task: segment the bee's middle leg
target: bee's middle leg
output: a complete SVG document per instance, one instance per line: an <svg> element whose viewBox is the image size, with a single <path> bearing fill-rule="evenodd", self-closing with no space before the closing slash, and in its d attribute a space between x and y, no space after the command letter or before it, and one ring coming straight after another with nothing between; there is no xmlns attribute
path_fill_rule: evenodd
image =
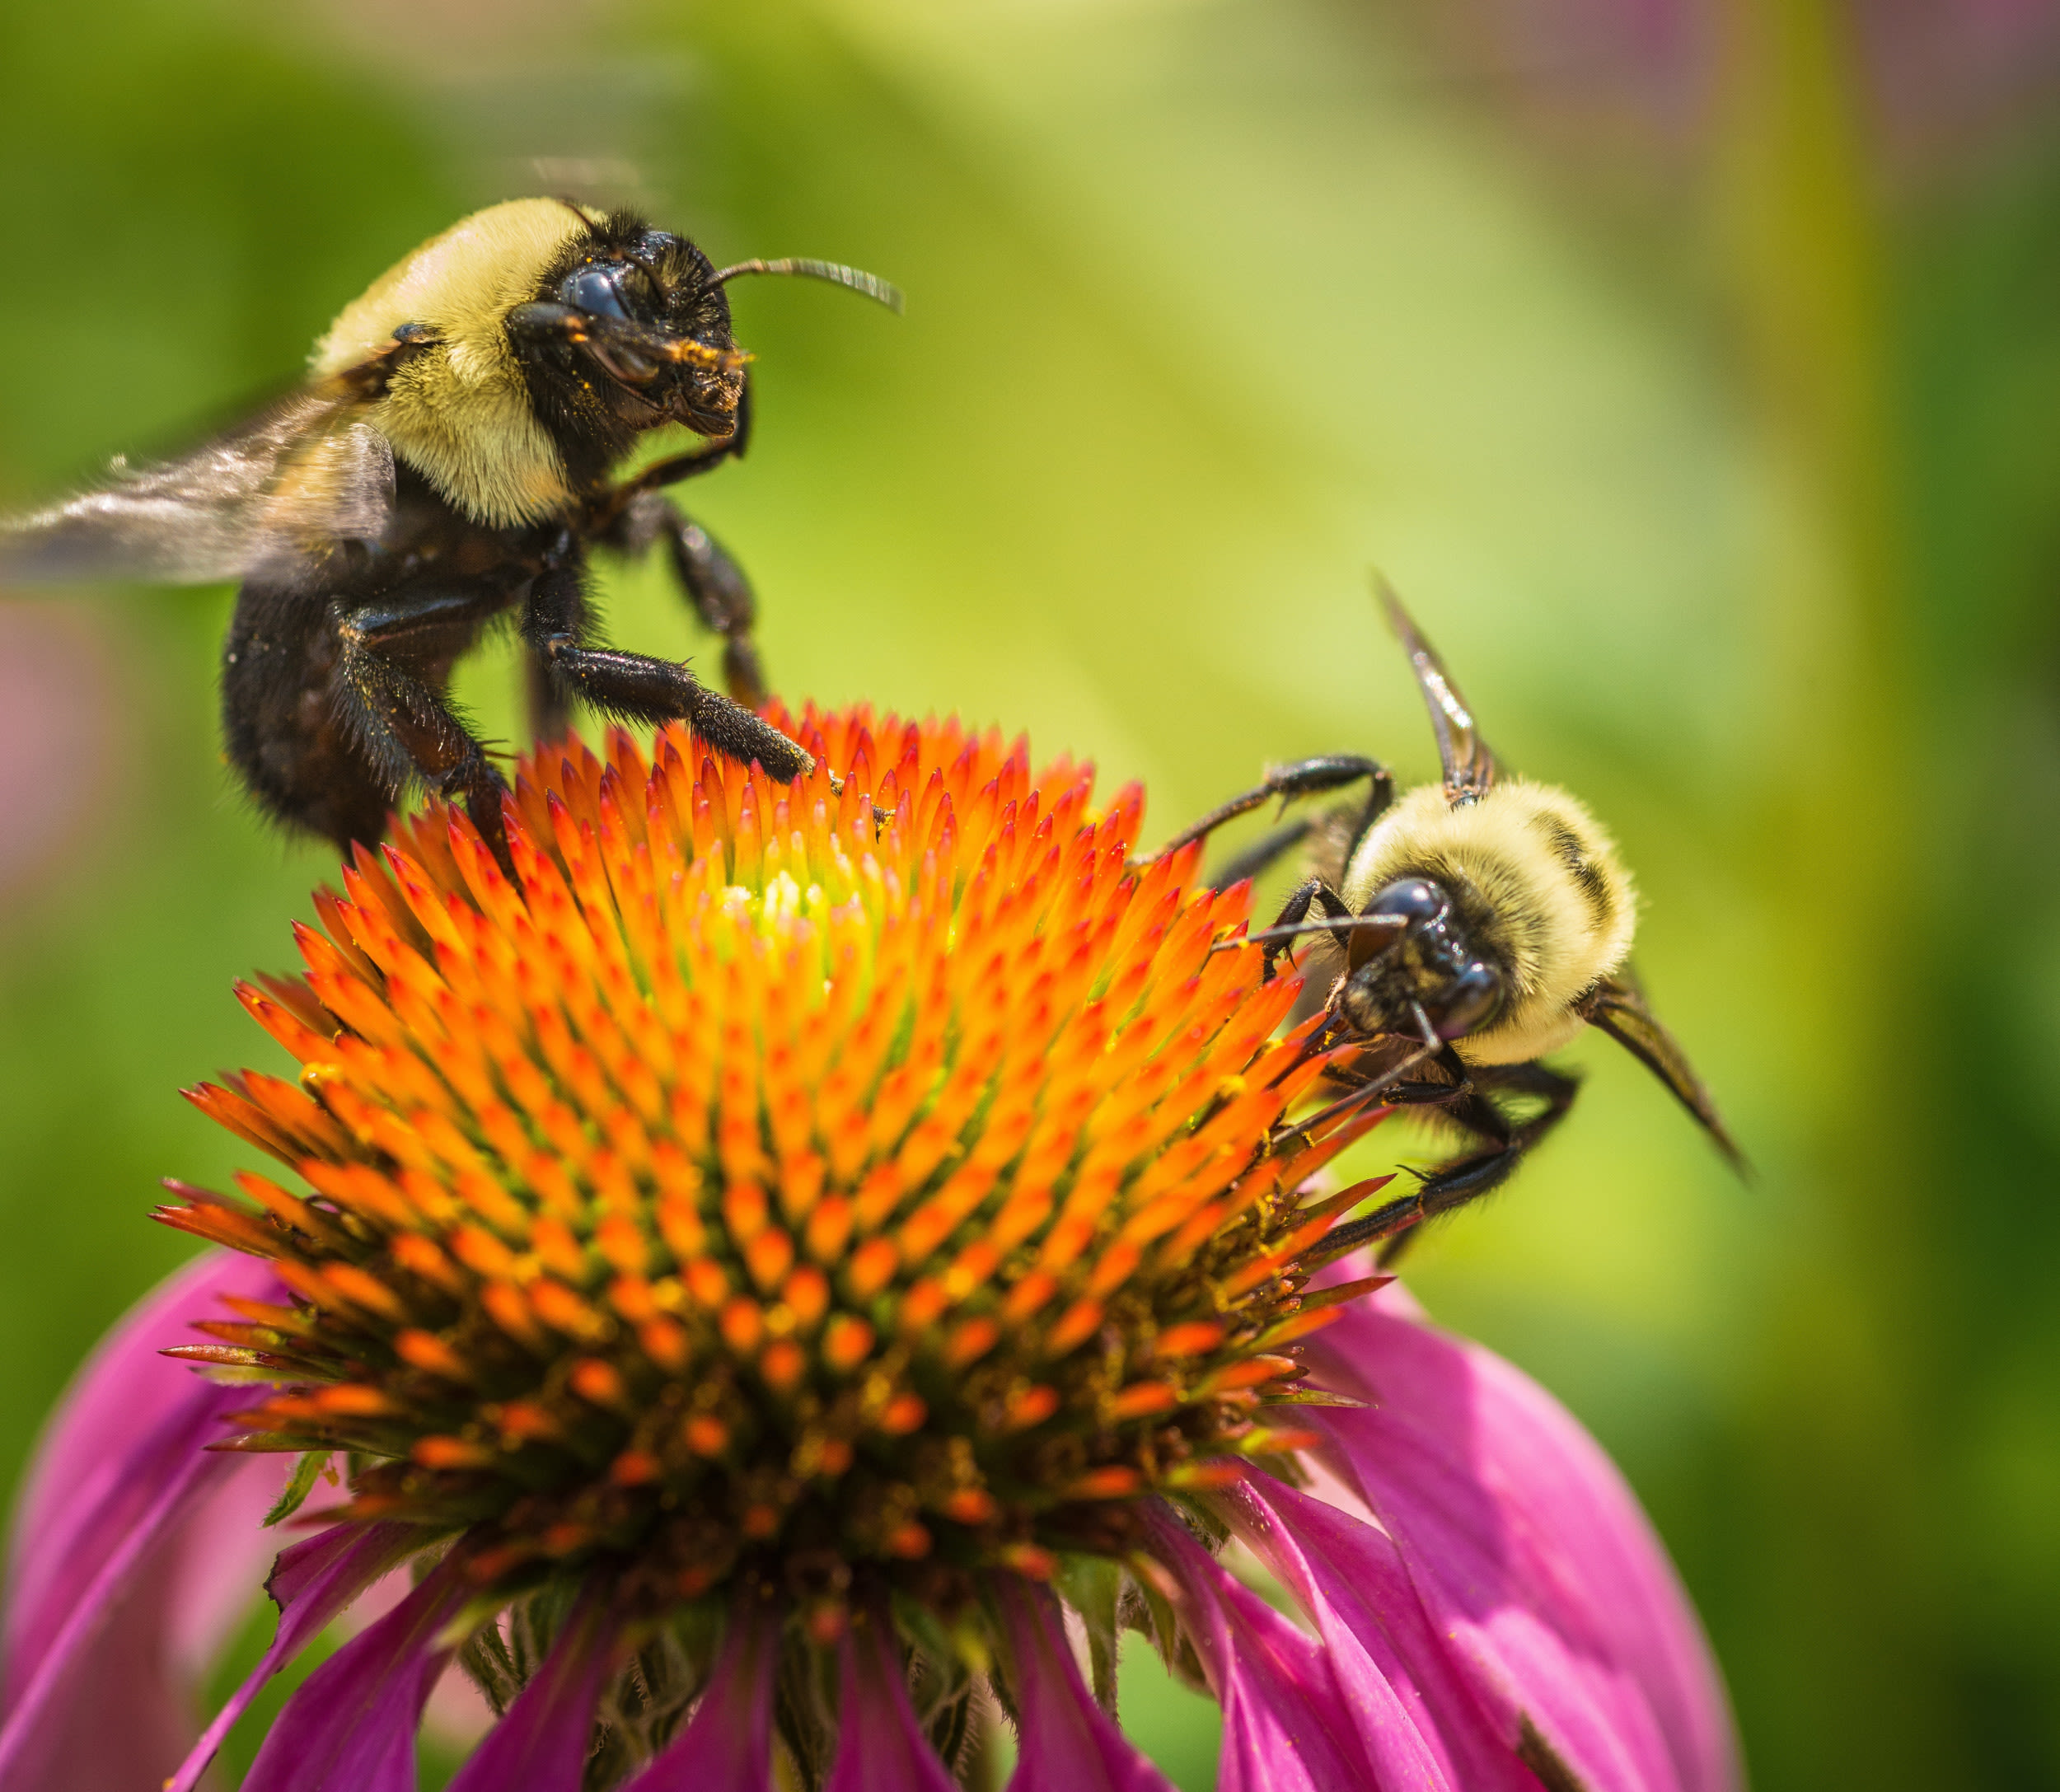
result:
<svg viewBox="0 0 2060 1792"><path fill-rule="evenodd" d="M634 559L662 540L674 574L702 624L722 639L724 686L732 699L749 709L761 709L769 699L762 666L753 637L757 608L752 587L738 564L705 529L683 513L672 500L657 491L642 491L628 502L613 531L611 543Z"/></svg>
<svg viewBox="0 0 2060 1792"><path fill-rule="evenodd" d="M749 710L702 685L685 665L652 657L588 646L583 643L588 618L578 569L560 566L536 579L522 625L524 640L545 671L564 690L607 714L651 725L682 719L708 746L740 763L759 762L769 776L784 784L809 773L815 762L801 746Z"/></svg>

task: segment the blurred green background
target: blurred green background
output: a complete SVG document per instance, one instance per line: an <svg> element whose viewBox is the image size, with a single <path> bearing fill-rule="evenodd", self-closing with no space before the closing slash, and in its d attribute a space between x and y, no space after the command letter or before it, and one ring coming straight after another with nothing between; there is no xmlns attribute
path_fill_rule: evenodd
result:
<svg viewBox="0 0 2060 1792"><path fill-rule="evenodd" d="M799 252L859 261L908 288L905 321L798 282L737 288L739 336L759 354L759 435L750 458L687 493L756 578L774 680L787 693L995 719L1148 784L1162 833L1284 757L1352 748L1430 772L1428 730L1367 593L1377 562L1408 597L1510 760L1581 792L1618 831L1648 899L1641 963L1761 1170L1740 1188L1655 1083L1604 1041L1576 1050L1589 1093L1511 1193L1423 1242L1412 1274L1432 1310L1529 1367L1596 1429L1646 1499L1708 1621L1760 1788L2060 1786L2060 1114L2053 1074L2060 1041L2060 29L2044 0L761 0L752 5L103 0L0 14L0 503L28 503L119 452L166 447L286 382L333 311L396 257L474 205L552 185L641 201L723 258ZM258 824L218 762L212 685L227 592L27 594L0 607L0 1454L11 1480L49 1403L99 1330L185 1249L143 1218L159 1175L223 1178L239 1150L173 1091L270 1050L228 995L233 976L291 959L288 924L330 859ZM1189 1786L1210 1782L1208 1713L1138 1677L1134 1718ZM703 647L655 575L611 583L610 623L622 643L684 656ZM517 731L507 654L469 667L461 688L498 735Z"/></svg>

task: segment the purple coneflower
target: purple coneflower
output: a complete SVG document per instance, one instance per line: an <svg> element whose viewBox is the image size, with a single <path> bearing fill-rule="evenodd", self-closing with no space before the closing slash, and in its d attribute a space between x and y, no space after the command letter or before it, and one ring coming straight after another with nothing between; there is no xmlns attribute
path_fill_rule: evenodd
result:
<svg viewBox="0 0 2060 1792"><path fill-rule="evenodd" d="M1379 1115L1323 1098L1327 1060L1280 1027L1295 981L1262 982L1257 949L1214 950L1244 924L1246 893L1196 887L1193 851L1137 869L1138 793L1093 809L1090 773L957 727L808 714L794 730L826 770L789 788L696 756L684 736L529 763L510 812L511 882L463 816L436 808L319 896L302 976L241 994L302 1069L296 1083L251 1072L194 1093L199 1106L292 1169L297 1187L246 1174L240 1200L181 1186L165 1219L223 1246L148 1298L90 1364L45 1439L16 1523L7 1626L0 1792L188 1792L263 1683L377 1581L410 1588L304 1680L267 1732L245 1792L413 1792L417 1726L438 1678L461 1664L498 1712L452 1792L765 1792L773 1785L947 1792L973 1771L997 1707L1016 1733L1015 1792L1143 1792L1166 1782L1124 1737L1112 1706L1117 1631L1135 1626L1223 1705L1224 1792L1425 1787L1717 1792L1739 1783L1725 1701L1691 1612L1636 1505L1594 1444L1535 1386L1327 1260L1325 1234L1373 1186L1317 1193L1311 1178ZM278 1544L266 1509L302 1529L264 1582L280 1612L272 1649L195 1743L193 1689ZM1257 1562L1285 1588L1298 1623L1225 1565Z"/></svg>

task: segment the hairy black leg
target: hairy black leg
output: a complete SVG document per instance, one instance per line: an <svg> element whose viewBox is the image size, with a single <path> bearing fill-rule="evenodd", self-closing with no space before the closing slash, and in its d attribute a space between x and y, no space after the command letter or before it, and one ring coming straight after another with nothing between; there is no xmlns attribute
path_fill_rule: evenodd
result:
<svg viewBox="0 0 2060 1792"><path fill-rule="evenodd" d="M268 815L285 824L336 841L376 843L383 833L392 799L391 784L367 757L355 728L339 714L334 688L340 647L330 606L321 598L253 578L240 592L222 657L222 720L225 748L250 796Z"/></svg>
<svg viewBox="0 0 2060 1792"><path fill-rule="evenodd" d="M722 639L724 687L733 699L748 708L761 708L768 698L762 668L752 637L757 608L751 585L737 563L712 536L659 492L648 491L637 494L627 506L609 540L630 558L640 558L656 541L663 541L672 568L701 623Z"/></svg>
<svg viewBox="0 0 2060 1792"><path fill-rule="evenodd" d="M568 565L550 570L536 580L522 626L524 642L566 690L607 714L651 725L681 718L714 751L744 764L756 760L775 779L787 783L809 772L814 762L799 746L752 713L700 684L684 665L642 655L585 646L587 614L578 570Z"/></svg>
<svg viewBox="0 0 2060 1792"><path fill-rule="evenodd" d="M1490 1140L1489 1149L1449 1161L1426 1176L1416 1189L1334 1230L1326 1243L1341 1252L1376 1240L1385 1240L1379 1258L1384 1266L1397 1260L1422 1223L1491 1193L1509 1178L1522 1161L1566 1116L1579 1089L1579 1079L1535 1063L1475 1067L1468 1073L1472 1091L1458 1102L1449 1098L1460 1092L1431 1084L1445 1099L1431 1096L1414 1105L1436 1105L1444 1117ZM1519 1125L1512 1123L1485 1095L1490 1090L1539 1097L1543 1110ZM1389 1093L1398 1103L1407 1099L1398 1089Z"/></svg>
<svg viewBox="0 0 2060 1792"><path fill-rule="evenodd" d="M1177 835L1153 857L1160 859L1206 836L1226 823L1275 799L1285 802L1345 787L1363 778L1369 781L1369 801L1355 831L1354 846L1392 802L1393 789L1392 774L1379 762L1358 756L1341 755L1311 758L1270 770L1264 782L1217 807ZM1300 835L1284 840L1272 856L1294 845ZM1244 874L1264 869L1271 857Z"/></svg>
<svg viewBox="0 0 2060 1792"><path fill-rule="evenodd" d="M1271 980L1280 955L1289 950L1293 938L1302 932L1327 931L1341 952L1350 952L1350 924L1356 919L1346 900L1320 878L1312 877L1290 896L1271 927L1244 941L1227 943L1237 945L1257 941L1263 944L1264 978ZM1322 923L1305 924L1311 908L1318 908L1325 919Z"/></svg>
<svg viewBox="0 0 2060 1792"><path fill-rule="evenodd" d="M420 663L448 659L434 644L446 643L455 630L469 629L503 601L500 594L452 593L381 600L338 611L334 617L339 653L332 687L336 708L394 797L416 775L447 798L461 800L475 826L506 868L508 863L500 804L506 782Z"/></svg>

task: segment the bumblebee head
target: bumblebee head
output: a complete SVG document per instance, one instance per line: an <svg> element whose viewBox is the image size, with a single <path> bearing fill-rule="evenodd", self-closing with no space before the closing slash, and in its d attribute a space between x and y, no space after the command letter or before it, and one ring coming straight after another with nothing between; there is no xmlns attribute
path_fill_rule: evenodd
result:
<svg viewBox="0 0 2060 1792"><path fill-rule="evenodd" d="M569 265L551 270L537 299L514 307L507 321L509 336L547 408L601 409L616 426L637 433L668 421L681 423L700 435L724 438L736 428L748 357L734 343L728 299L717 270L695 244L667 232L639 226L626 230L599 229L574 244Z"/></svg>
<svg viewBox="0 0 2060 1792"><path fill-rule="evenodd" d="M739 428L748 355L735 343L725 285L745 274L798 274L845 285L898 310L899 292L873 276L833 264L803 259L746 261L718 270L695 244L620 214L597 222L569 242L533 301L514 307L508 319L508 337L527 367L544 412L602 411L616 430L639 431L675 421L705 437L727 439Z"/></svg>
<svg viewBox="0 0 2060 1792"><path fill-rule="evenodd" d="M1404 925L1348 971L1333 999L1337 1009L1353 1028L1367 1034L1414 1032L1413 1009L1420 1007L1440 1040L1461 1039L1493 1023L1508 995L1505 971L1480 945L1446 891L1430 878L1408 877L1396 879L1376 891L1363 913L1369 916L1390 916Z"/></svg>

